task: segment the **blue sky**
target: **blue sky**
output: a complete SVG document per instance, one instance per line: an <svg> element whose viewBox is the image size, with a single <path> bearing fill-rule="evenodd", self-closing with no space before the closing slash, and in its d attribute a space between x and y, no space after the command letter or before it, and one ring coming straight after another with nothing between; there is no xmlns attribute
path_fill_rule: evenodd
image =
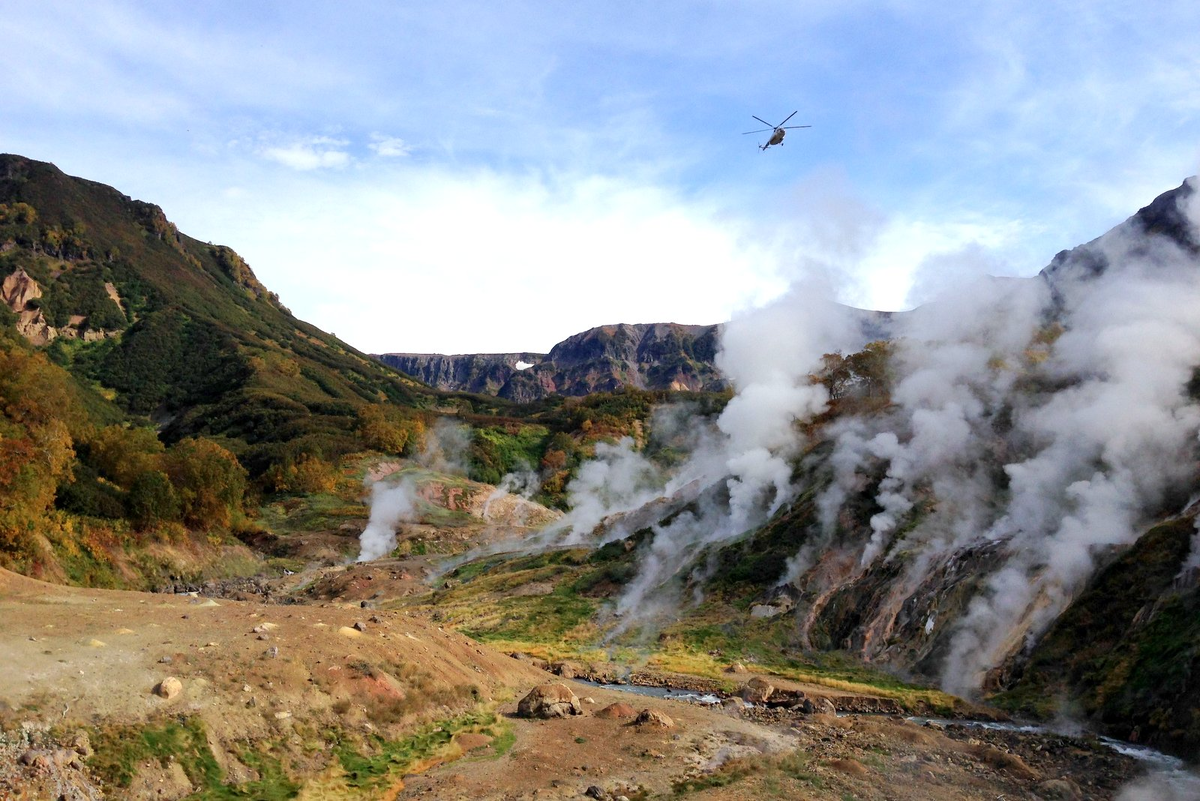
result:
<svg viewBox="0 0 1200 801"><path fill-rule="evenodd" d="M621 322L716 323L771 299L800 277L817 275L847 304L892 309L918 302L929 287L974 272L1033 274L1059 250L1094 238L1197 170L1200 154L1200 5L1193 2L745 2L402 3L392 2L0 2L7 59L0 77L0 150L38 158L156 204L189 236L233 246L294 312L365 351L458 352L540 351L591 325ZM751 115L779 121L793 111L810 129L790 132L783 147L759 152Z"/></svg>

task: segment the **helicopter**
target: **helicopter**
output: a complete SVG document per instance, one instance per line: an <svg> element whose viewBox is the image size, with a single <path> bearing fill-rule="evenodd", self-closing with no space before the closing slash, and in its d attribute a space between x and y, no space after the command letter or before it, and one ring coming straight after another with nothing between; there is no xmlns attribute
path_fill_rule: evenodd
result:
<svg viewBox="0 0 1200 801"><path fill-rule="evenodd" d="M773 145L782 145L784 137L787 129L808 128L812 125L786 126L786 123L799 111L795 111L778 125L774 125L754 115L750 115L758 121L770 127L763 129L743 133L743 135L760 133L768 130L772 131L772 135L766 143L759 146L760 150L764 150Z"/></svg>

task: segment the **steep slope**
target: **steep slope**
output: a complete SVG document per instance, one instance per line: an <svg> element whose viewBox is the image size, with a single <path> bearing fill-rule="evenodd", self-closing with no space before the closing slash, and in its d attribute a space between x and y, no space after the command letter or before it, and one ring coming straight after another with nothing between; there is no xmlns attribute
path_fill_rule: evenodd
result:
<svg viewBox="0 0 1200 801"><path fill-rule="evenodd" d="M229 436L259 469L272 458L270 443L285 443L294 451L309 446L333 455L352 447L355 408L385 400L411 406L429 403L428 390L294 316L257 280L249 266L230 248L197 241L179 232L156 205L134 200L103 184L66 176L54 166L12 155L0 156L0 269L5 303L23 334L36 344L49 344L51 356L81 377L116 391L117 402L132 413L152 416L169 440L198 433Z"/></svg>

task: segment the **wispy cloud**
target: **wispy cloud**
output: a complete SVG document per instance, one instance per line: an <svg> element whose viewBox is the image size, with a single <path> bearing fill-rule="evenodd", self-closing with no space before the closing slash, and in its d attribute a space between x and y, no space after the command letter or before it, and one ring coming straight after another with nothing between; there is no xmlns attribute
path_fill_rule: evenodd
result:
<svg viewBox="0 0 1200 801"><path fill-rule="evenodd" d="M258 153L265 158L296 170L304 171L331 168L345 167L351 162L351 158L345 147L350 143L346 140L317 136L281 144L265 145L259 148Z"/></svg>
<svg viewBox="0 0 1200 801"><path fill-rule="evenodd" d="M398 158L410 155L412 148L403 139L372 132L369 146L378 156L388 158Z"/></svg>

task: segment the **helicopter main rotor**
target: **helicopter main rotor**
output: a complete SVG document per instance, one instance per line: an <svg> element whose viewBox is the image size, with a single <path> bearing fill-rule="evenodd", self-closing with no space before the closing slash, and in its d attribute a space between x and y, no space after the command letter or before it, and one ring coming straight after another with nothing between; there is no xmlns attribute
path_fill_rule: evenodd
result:
<svg viewBox="0 0 1200 801"><path fill-rule="evenodd" d="M773 145L782 145L787 130L812 127L808 125L789 126L785 124L793 118L799 111L794 111L778 125L772 124L754 115L750 115L756 120L770 127L748 132L743 132L743 135L754 134L770 131L771 135L766 143L759 145L760 150L764 150Z"/></svg>
<svg viewBox="0 0 1200 801"><path fill-rule="evenodd" d="M787 130L813 127L809 125L787 126L786 124L799 110L793 112L782 122L777 125L772 124L754 115L750 115L756 120L768 126L768 128L747 132L743 132L743 135L761 133L767 131Z"/></svg>

